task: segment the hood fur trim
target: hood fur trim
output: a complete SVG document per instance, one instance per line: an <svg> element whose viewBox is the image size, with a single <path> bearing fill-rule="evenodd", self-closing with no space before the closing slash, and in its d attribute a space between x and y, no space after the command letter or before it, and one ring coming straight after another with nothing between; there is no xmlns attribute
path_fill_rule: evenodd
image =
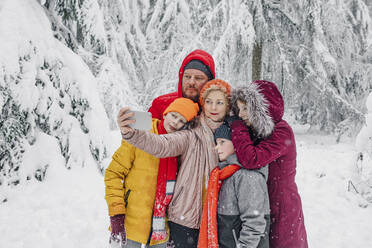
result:
<svg viewBox="0 0 372 248"><path fill-rule="evenodd" d="M243 100L246 104L247 110L249 114L248 120L251 124L251 126L259 137L264 138L268 137L272 132L274 128L274 122L269 113L269 104L264 96L261 92L258 85L254 83L249 83L243 86L240 86L233 90L232 95L232 99L233 111L237 116L239 112L237 105L237 100Z"/></svg>

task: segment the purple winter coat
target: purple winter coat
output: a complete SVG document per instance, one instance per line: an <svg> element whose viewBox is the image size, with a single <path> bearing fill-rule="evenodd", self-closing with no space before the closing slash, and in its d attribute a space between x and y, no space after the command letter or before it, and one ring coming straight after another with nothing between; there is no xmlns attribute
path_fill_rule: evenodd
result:
<svg viewBox="0 0 372 248"><path fill-rule="evenodd" d="M236 103L238 99L243 100L246 104L247 110L250 114L247 121L252 124L248 128L243 121L234 121L231 126L232 128L232 140L239 160L244 167L248 169L257 169L269 164L269 174L267 183L268 187L270 206L271 223L270 230L270 248L307 248L308 246L301 201L295 181L296 169L296 147L294 135L292 129L286 121L282 119L284 111L284 103L281 95L277 87L272 82L264 81L256 81L244 86L237 88L233 93L232 99L234 110L238 112Z"/></svg>

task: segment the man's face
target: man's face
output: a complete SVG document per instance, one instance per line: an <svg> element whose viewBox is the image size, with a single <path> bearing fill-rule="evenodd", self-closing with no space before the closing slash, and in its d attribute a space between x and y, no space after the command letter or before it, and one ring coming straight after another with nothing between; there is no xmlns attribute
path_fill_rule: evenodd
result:
<svg viewBox="0 0 372 248"><path fill-rule="evenodd" d="M199 94L201 89L208 80L208 76L203 72L199 70L195 69L186 69L183 74L182 81L182 90L183 96L192 100L197 103L199 99Z"/></svg>

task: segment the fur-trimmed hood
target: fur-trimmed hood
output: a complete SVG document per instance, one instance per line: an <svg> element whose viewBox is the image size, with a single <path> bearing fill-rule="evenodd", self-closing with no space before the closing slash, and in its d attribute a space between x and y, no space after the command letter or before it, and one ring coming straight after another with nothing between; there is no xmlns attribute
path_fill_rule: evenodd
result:
<svg viewBox="0 0 372 248"><path fill-rule="evenodd" d="M284 102L282 96L277 87L274 83L267 81L258 80L251 83L245 84L247 85L240 86L233 90L232 95L232 100L233 110L237 116L238 115L237 100L241 100L246 102L247 110L250 114L247 120L251 123L252 127L259 137L268 137L272 132L274 128L275 123L279 122L282 118L284 113Z"/></svg>

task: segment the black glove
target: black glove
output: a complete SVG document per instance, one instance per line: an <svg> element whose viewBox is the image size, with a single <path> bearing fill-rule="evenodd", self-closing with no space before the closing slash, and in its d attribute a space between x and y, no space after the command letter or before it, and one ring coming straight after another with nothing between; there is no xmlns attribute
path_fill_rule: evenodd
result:
<svg viewBox="0 0 372 248"><path fill-rule="evenodd" d="M241 120L238 116L234 115L232 116L226 116L224 120L231 128L231 125L234 121L239 120Z"/></svg>

